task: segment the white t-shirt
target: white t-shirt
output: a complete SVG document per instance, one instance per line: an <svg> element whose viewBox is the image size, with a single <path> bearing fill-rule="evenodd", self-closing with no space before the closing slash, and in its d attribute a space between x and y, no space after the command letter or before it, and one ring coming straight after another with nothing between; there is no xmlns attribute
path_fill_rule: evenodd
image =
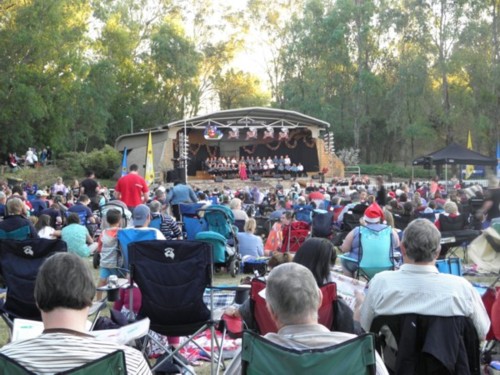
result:
<svg viewBox="0 0 500 375"><path fill-rule="evenodd" d="M50 239L54 239L56 238L52 235L55 231L55 229L49 226L46 226L44 227L38 231L38 234L40 238Z"/></svg>

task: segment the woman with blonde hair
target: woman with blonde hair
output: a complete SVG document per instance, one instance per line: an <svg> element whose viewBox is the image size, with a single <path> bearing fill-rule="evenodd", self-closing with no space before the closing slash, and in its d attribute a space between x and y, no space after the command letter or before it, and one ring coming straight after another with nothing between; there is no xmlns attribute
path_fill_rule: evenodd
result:
<svg viewBox="0 0 500 375"><path fill-rule="evenodd" d="M251 218L245 222L244 228L244 232L237 233L238 238L239 250L242 257L244 261L250 258L256 258L260 257L264 255L263 243L262 238L254 234L256 229L256 223L255 219Z"/></svg>

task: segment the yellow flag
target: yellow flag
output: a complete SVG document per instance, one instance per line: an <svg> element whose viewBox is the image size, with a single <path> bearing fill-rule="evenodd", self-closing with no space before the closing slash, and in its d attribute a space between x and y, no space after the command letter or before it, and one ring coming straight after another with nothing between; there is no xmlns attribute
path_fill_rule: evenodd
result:
<svg viewBox="0 0 500 375"><path fill-rule="evenodd" d="M149 133L146 157L145 178L146 182L150 185L154 182L155 174L154 172L153 157L152 136L150 131Z"/></svg>
<svg viewBox="0 0 500 375"><path fill-rule="evenodd" d="M474 172L474 166L472 165L466 165L465 174L465 179L469 179L471 177ZM467 147L468 149L472 150L472 142L470 129L468 133L468 138Z"/></svg>

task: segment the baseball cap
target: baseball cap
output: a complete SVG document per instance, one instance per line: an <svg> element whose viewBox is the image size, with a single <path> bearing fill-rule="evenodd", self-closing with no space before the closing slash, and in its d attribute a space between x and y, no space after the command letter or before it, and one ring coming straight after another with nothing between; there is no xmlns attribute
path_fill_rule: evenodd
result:
<svg viewBox="0 0 500 375"><path fill-rule="evenodd" d="M132 217L134 226L140 226L144 225L147 220L149 219L150 215L150 211L149 207L143 204L136 206L133 211Z"/></svg>
<svg viewBox="0 0 500 375"><path fill-rule="evenodd" d="M37 190L36 192L36 196L48 196L48 194L43 190Z"/></svg>

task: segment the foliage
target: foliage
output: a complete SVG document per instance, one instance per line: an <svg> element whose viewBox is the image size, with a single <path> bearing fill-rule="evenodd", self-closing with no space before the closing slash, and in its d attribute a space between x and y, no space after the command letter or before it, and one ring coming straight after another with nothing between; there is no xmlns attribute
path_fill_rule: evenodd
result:
<svg viewBox="0 0 500 375"><path fill-rule="evenodd" d="M264 106L269 103L270 99L267 94L260 89L260 82L258 78L247 73L240 71L236 72L232 69L223 75L216 78L215 81L215 88L219 96L219 100L221 109L229 109L243 107Z"/></svg>
<svg viewBox="0 0 500 375"><path fill-rule="evenodd" d="M70 152L60 154L57 161L57 166L63 171L65 179L73 179L79 176L85 175L85 172L89 170L93 170L97 178L111 179L118 169L121 162L121 154L111 146L106 145L101 149L95 149L89 153L83 152Z"/></svg>
<svg viewBox="0 0 500 375"><path fill-rule="evenodd" d="M387 163L382 164L369 164L371 165L363 164L359 165L361 172L361 174L374 176L377 175L387 176L410 179L413 173L414 178L429 178L435 176L435 172L418 167L414 168L412 173L412 167L406 167L398 165Z"/></svg>

